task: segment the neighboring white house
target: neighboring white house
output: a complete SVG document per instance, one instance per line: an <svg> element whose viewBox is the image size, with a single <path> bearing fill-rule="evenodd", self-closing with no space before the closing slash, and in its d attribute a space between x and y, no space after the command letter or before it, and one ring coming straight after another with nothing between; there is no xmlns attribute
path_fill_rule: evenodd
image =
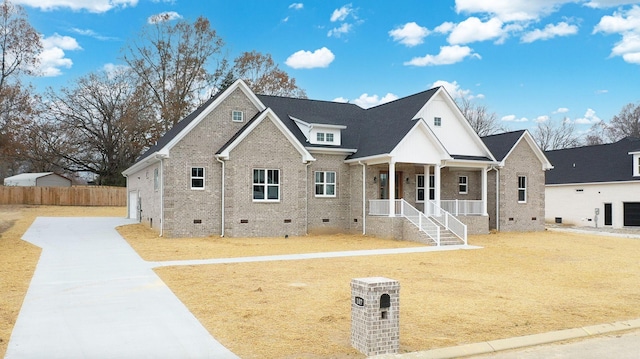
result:
<svg viewBox="0 0 640 359"><path fill-rule="evenodd" d="M640 227L640 138L628 137L614 143L551 151L545 153L555 168L546 172L545 199L546 221L571 225L595 227L609 226L613 228L632 227Z"/></svg>
<svg viewBox="0 0 640 359"><path fill-rule="evenodd" d="M5 178L4 183L5 186L27 186L50 187L70 187L72 184L72 180L52 172L45 172L43 173L25 173Z"/></svg>

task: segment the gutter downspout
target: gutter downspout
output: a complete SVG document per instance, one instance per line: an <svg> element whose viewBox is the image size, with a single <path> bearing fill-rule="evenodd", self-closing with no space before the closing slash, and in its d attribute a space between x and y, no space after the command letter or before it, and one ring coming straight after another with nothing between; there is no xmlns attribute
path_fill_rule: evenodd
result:
<svg viewBox="0 0 640 359"><path fill-rule="evenodd" d="M366 180L365 182L366 176L366 164L364 164L360 161L357 162L362 166L362 234L366 236Z"/></svg>
<svg viewBox="0 0 640 359"><path fill-rule="evenodd" d="M160 187L160 231L159 236L163 238L164 230L165 215L164 212L164 161L167 157L164 155L156 154L156 158L160 159L160 171L159 175Z"/></svg>
<svg viewBox="0 0 640 359"><path fill-rule="evenodd" d="M220 237L224 237L225 233L225 161L220 159L217 155L216 160L221 163L221 169L222 167L221 176L221 233Z"/></svg>
<svg viewBox="0 0 640 359"><path fill-rule="evenodd" d="M309 160L306 164L305 170L306 174L306 181L305 186L306 192L305 197L305 232L307 236L309 233L308 229L309 225L308 220L309 216L308 215L308 211L309 205L308 207L309 191L309 185L308 187L309 180L308 182L309 176L309 166L313 163Z"/></svg>

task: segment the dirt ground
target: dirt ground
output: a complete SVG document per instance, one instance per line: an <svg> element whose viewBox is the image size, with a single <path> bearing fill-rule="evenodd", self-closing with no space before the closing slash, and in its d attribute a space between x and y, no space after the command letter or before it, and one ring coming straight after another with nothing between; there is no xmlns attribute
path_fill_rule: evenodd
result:
<svg viewBox="0 0 640 359"><path fill-rule="evenodd" d="M538 233L505 233L469 237L469 243L484 249L382 256L159 268L155 270L215 337L242 358L333 358L364 357L350 346L350 279L359 277L382 276L399 280L401 287L400 296L401 352L409 352L630 319L640 318L640 264L640 240L553 232ZM355 236L244 239L163 239L141 226L126 226L118 229L146 260L213 258L249 255L339 250L417 244Z"/></svg>
<svg viewBox="0 0 640 359"><path fill-rule="evenodd" d="M112 216L125 217L127 208L121 207L73 207L0 205L0 357L4 357L10 336L39 258L41 249L20 239L37 216Z"/></svg>
<svg viewBox="0 0 640 359"><path fill-rule="evenodd" d="M157 272L217 340L243 358L363 358L350 344L350 280L357 277L384 276L400 281L401 353L629 319L640 318L640 264L640 240L551 232L538 233L505 233L469 237L469 243L484 249L380 256L158 268ZM140 225L132 225L118 228L141 256L148 260L187 259L415 246L416 244L358 236L315 236L292 238L233 239L214 237L199 239L165 239ZM8 339L39 255L40 249L18 240L36 216L74 215L72 207L0 207L0 228L4 228L0 242L0 356L4 355ZM125 216L125 209L109 209L105 215L98 209L76 207L77 215Z"/></svg>

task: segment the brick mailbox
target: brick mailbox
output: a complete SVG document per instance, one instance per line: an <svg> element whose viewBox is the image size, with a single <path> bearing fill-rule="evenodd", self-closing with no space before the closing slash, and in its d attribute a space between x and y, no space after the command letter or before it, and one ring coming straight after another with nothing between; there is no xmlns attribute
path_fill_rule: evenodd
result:
<svg viewBox="0 0 640 359"><path fill-rule="evenodd" d="M390 353L395 354L399 349L399 294L400 286L398 281L383 277L353 278L351 284L352 299L351 306L351 342L352 346L367 356Z"/></svg>

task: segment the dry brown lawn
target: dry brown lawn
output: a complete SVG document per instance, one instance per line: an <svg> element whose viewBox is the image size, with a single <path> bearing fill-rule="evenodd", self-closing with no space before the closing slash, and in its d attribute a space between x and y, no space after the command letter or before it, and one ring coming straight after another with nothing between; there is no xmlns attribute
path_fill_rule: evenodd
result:
<svg viewBox="0 0 640 359"><path fill-rule="evenodd" d="M41 252L39 248L19 239L29 227L37 216L116 216L123 217L127 214L125 207L72 207L0 205L0 357L4 357L10 336Z"/></svg>
<svg viewBox="0 0 640 359"><path fill-rule="evenodd" d="M484 249L380 256L237 264L226 264L159 268L155 270L212 334L218 340L242 358L323 358L364 357L350 346L350 280L357 277L384 276L400 281L401 353L631 319L640 318L640 240L550 232L537 233L505 233L470 237L469 243ZM120 227L121 232L146 260L234 257L248 255L330 251L381 247L412 246L416 244L357 236L243 239L163 239L141 226Z"/></svg>
<svg viewBox="0 0 640 359"><path fill-rule="evenodd" d="M357 277L384 276L400 281L401 353L629 319L640 318L640 240L549 232L520 234L508 233L470 237L469 243L484 249L380 256L157 268L157 272L211 333L217 339L242 358L329 358L364 357L350 346L350 280ZM143 258L154 261L184 259L192 259L415 246L410 243L359 236L315 236L288 238L233 239L214 237L199 239L164 239L139 224L118 228ZM95 208L0 206L0 347L0 357L4 355L9 337L41 250L19 239L36 216L125 216L125 208Z"/></svg>

